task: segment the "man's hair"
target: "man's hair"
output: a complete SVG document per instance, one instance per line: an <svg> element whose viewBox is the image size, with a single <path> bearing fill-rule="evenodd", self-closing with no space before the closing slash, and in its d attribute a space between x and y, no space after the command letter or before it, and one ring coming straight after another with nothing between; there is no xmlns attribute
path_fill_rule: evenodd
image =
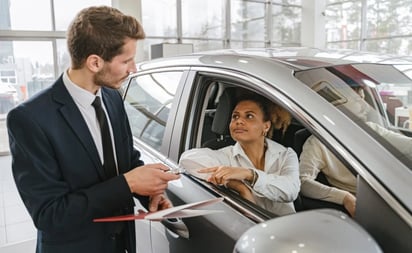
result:
<svg viewBox="0 0 412 253"><path fill-rule="evenodd" d="M142 26L134 17L126 15L114 8L106 6L99 6L86 8L80 11L72 22L68 29L67 36L67 44L71 59L73 69L80 69L89 55L95 54L99 56L105 61L111 61L113 57L122 53L122 49L126 39L129 38L138 40L146 37Z"/></svg>

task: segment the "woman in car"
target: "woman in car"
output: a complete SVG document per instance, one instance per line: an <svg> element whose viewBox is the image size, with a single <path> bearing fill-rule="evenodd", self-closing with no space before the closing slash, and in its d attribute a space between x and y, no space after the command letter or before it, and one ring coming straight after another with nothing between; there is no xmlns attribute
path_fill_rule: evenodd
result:
<svg viewBox="0 0 412 253"><path fill-rule="evenodd" d="M217 150L206 148L192 149L183 153L180 160L180 165L185 168L188 172L209 182L216 185L223 185L237 192L246 199L276 214L282 215L296 212L292 202L297 198L300 187L298 157L293 150L273 141L267 137L274 127L285 131L291 120L290 114L277 105L258 95L240 97L234 109L229 126L231 136L237 143Z"/></svg>

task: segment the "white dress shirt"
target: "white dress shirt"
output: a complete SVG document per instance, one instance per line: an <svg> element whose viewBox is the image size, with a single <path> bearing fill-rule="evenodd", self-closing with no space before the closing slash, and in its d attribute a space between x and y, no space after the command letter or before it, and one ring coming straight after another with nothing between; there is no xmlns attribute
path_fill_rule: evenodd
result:
<svg viewBox="0 0 412 253"><path fill-rule="evenodd" d="M339 204L343 204L343 199L348 192L355 194L356 190L356 177L330 152L328 148L321 143L317 138L312 135L306 141L303 146L301 155L300 156L300 168L301 190L302 195L309 197ZM315 180L320 170L324 173L328 181L332 186L325 185Z"/></svg>
<svg viewBox="0 0 412 253"><path fill-rule="evenodd" d="M96 94L94 94L82 88L71 81L66 70L63 74L63 82L69 93L73 99L75 103L79 109L86 123L91 134L100 157L102 164L104 163L103 148L100 128L99 123L97 119L95 110L92 104L97 95L101 98L102 103L102 107L106 115L109 126L110 133L112 141L115 163L117 168L117 159L115 151L115 145L111 123L104 104L101 94L101 89L98 90Z"/></svg>
<svg viewBox="0 0 412 253"><path fill-rule="evenodd" d="M367 125L370 127L387 141L395 147L400 152L411 161L412 161L412 138L396 132L387 129L376 123L372 122L367 122Z"/></svg>
<svg viewBox="0 0 412 253"><path fill-rule="evenodd" d="M343 199L348 192L356 195L356 177L328 150L315 136L310 136L304 144L300 158L301 193L305 196L339 204L343 204ZM394 146L407 157L412 161L412 140L411 138L389 130L373 122L365 122L370 127L386 140ZM320 170L324 173L331 186L325 185L315 180Z"/></svg>
<svg viewBox="0 0 412 253"><path fill-rule="evenodd" d="M296 153L291 149L283 146L269 139L266 139L267 148L265 155L265 164L264 171L256 169L239 144L222 148L218 150L214 150L207 148L192 149L183 153L180 159L180 165L186 169L190 173L197 177L205 180L210 175L196 172L198 169L219 166L227 166L249 168L254 169L259 175L252 191L256 203L267 210L279 215L294 213L295 211L293 203L299 193L300 187L298 163L298 159Z"/></svg>

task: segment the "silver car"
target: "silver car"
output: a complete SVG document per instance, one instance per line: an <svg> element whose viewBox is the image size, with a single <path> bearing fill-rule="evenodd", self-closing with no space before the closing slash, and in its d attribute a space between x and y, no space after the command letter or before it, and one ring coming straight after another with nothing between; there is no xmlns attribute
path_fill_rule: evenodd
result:
<svg viewBox="0 0 412 253"><path fill-rule="evenodd" d="M138 71L122 89L136 148L142 153L142 158L146 163L161 162L178 171L179 156L186 150L197 147L218 148L233 144L227 128L231 113L232 100L236 93L245 90L261 94L288 110L293 116L292 122L284 135L274 133L274 140L300 153L305 139L310 135L314 135L357 177L357 200L355 218L350 218L340 206L299 196L294 202L297 213L284 216L273 213L243 199L239 195L224 187L215 186L184 172L180 179L170 183L166 195L177 205L223 197L224 201L204 208L216 209L224 212L196 217L179 219L168 219L161 222L145 221L136 221L138 252L297 252L412 252L412 172L412 141L399 145L387 141L371 127L370 123L412 138L412 81L409 77L412 63L404 60L378 56L371 60L370 55L302 48L273 48L275 49L223 50L170 58L158 59L138 64ZM363 116L348 104L355 99L352 86L362 86L365 92L363 106L368 112Z"/></svg>

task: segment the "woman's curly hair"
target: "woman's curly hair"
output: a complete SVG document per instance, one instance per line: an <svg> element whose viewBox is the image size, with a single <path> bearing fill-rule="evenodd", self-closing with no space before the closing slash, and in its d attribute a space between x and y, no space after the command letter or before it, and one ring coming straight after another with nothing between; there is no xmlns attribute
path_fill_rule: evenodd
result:
<svg viewBox="0 0 412 253"><path fill-rule="evenodd" d="M282 134L285 134L286 131L291 122L292 118L291 114L286 110L282 107L276 104L272 103L271 114L271 120L273 128L272 130L275 129L280 129L282 130ZM271 134L273 134L273 131L271 131Z"/></svg>

